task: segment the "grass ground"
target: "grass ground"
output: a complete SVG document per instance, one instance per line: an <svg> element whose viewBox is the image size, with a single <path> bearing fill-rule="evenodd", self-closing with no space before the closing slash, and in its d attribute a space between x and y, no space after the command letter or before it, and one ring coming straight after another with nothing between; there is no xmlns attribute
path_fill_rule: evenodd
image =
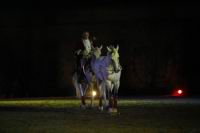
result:
<svg viewBox="0 0 200 133"><path fill-rule="evenodd" d="M132 99L123 99L119 100L119 110L120 114L114 115L109 114L105 111L101 112L96 108L84 110L79 109L79 100L62 98L58 99L51 98L49 99L15 99L11 100L7 99L0 99L0 133L103 133L171 133L200 133L200 99L155 99L157 98L149 99L138 98ZM95 101L95 105L97 105L97 101Z"/></svg>

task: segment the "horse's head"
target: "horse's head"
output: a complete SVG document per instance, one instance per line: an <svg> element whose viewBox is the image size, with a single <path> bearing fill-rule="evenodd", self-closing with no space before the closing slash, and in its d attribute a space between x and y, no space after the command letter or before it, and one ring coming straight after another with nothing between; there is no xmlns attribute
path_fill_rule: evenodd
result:
<svg viewBox="0 0 200 133"><path fill-rule="evenodd" d="M93 53L96 59L100 58L101 54L102 45L99 47L95 47L93 51Z"/></svg>
<svg viewBox="0 0 200 133"><path fill-rule="evenodd" d="M117 72L118 72L122 69L120 64L119 61L119 56L118 49L119 51L119 47L118 44L116 48L112 46L107 47L108 53L107 53L110 57L111 55L111 59L113 63L114 71Z"/></svg>

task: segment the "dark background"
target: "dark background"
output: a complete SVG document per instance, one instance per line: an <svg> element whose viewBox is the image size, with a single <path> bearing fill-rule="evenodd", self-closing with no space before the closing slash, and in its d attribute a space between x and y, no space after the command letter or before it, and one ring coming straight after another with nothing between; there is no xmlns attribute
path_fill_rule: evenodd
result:
<svg viewBox="0 0 200 133"><path fill-rule="evenodd" d="M199 27L200 21L199 16L199 5L196 3L141 3L122 2L104 1L89 1L85 2L75 1L67 1L63 3L48 1L35 3L31 2L17 2L10 4L9 2L1 4L0 21L0 97L28 97L61 96L71 96L75 95L75 91L73 87L71 78L74 68L75 59L73 53L75 47L75 43L79 40L82 32L86 30L91 32L91 35L97 38L98 45L103 44L105 53L106 46L111 44L115 45L119 43L120 61L123 68L119 93L120 96L151 95L168 95L176 88L181 88L185 90L189 96L199 95L200 91L198 86L199 80L199 52L198 48L199 42Z"/></svg>

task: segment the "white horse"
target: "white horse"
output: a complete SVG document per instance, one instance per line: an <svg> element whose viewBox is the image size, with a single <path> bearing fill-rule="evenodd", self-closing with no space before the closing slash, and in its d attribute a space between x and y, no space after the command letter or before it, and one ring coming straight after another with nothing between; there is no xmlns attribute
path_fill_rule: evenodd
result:
<svg viewBox="0 0 200 133"><path fill-rule="evenodd" d="M81 73L76 72L73 74L72 81L74 86L76 90L76 96L81 99L81 103L80 107L84 109L86 108L86 104L85 99L86 91L89 89L91 89L91 93L92 93L95 82L96 84L96 80L95 76L91 70L87 68L86 69L82 59L81 64L81 68L83 72L83 75L78 75ZM102 46L99 48L97 47L93 49L92 54L92 59L95 55L100 57L101 53ZM93 106L93 98L95 97L91 96L91 106ZM84 80L80 81L79 81L78 76L85 76L81 78ZM96 85L99 86L101 85ZM100 86L99 88L101 88Z"/></svg>
<svg viewBox="0 0 200 133"><path fill-rule="evenodd" d="M103 110L102 99L104 99L104 105L105 107L107 103L106 100L106 93L107 95L109 100L109 104L108 108L109 112L117 112L117 101L118 91L120 84L121 70L122 70L121 66L119 62L119 55L118 53L119 47L118 45L115 49L112 45L112 47L107 47L108 53L107 51L107 56L100 56L97 51L94 55L96 55L92 58L91 63L92 68L95 74L96 79L97 81L97 85L100 91L100 100L99 105L101 110ZM100 48L99 50L101 50ZM100 54L100 51L99 52Z"/></svg>

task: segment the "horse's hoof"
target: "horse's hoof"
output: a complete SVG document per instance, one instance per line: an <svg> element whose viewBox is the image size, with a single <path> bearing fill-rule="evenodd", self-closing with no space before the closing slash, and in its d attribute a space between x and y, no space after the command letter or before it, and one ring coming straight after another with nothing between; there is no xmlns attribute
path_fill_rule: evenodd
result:
<svg viewBox="0 0 200 133"><path fill-rule="evenodd" d="M94 107L91 105L87 105L88 110L89 109L92 109Z"/></svg>
<svg viewBox="0 0 200 133"><path fill-rule="evenodd" d="M117 114L118 112L117 108L108 108L108 112L112 114Z"/></svg>
<svg viewBox="0 0 200 133"><path fill-rule="evenodd" d="M113 109L112 108L108 108L108 112L111 113L113 112Z"/></svg>
<svg viewBox="0 0 200 133"><path fill-rule="evenodd" d="M119 112L118 111L117 108L113 108L112 112L115 113Z"/></svg>
<svg viewBox="0 0 200 133"><path fill-rule="evenodd" d="M103 106L103 107L105 110L109 110L109 106Z"/></svg>
<svg viewBox="0 0 200 133"><path fill-rule="evenodd" d="M81 109L85 110L86 109L86 105L81 104L80 107Z"/></svg>
<svg viewBox="0 0 200 133"><path fill-rule="evenodd" d="M102 111L103 111L103 106L99 106L99 110Z"/></svg>

